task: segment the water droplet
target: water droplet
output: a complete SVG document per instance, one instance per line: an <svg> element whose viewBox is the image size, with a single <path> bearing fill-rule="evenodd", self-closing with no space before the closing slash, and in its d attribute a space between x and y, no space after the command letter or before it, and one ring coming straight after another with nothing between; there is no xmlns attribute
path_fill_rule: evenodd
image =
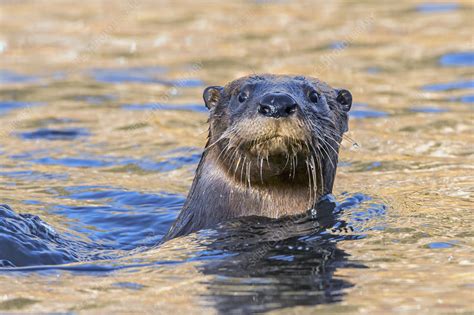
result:
<svg viewBox="0 0 474 315"><path fill-rule="evenodd" d="M360 147L360 145L356 142L355 141L352 145L351 149L356 150L358 150Z"/></svg>

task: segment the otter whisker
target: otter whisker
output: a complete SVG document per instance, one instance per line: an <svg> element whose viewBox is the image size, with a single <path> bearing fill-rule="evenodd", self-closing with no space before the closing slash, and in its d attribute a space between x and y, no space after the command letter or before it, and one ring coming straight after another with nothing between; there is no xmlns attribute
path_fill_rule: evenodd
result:
<svg viewBox="0 0 474 315"><path fill-rule="evenodd" d="M220 141L227 138L230 134L233 128L230 128L232 129L227 130L214 142L206 147L204 151L207 151L217 144Z"/></svg>
<svg viewBox="0 0 474 315"><path fill-rule="evenodd" d="M309 195L308 204L310 208L312 205L313 195L313 191L311 178L311 174L309 165L309 161L307 157L305 160L306 167L307 165L308 183Z"/></svg>
<svg viewBox="0 0 474 315"><path fill-rule="evenodd" d="M320 182L319 183L318 177L316 172L316 168L319 163L317 164L315 160L315 156L311 154L310 158L310 162L312 173L312 177L314 182L315 182L314 188L314 192L315 198L314 196L313 202L317 199ZM316 160L318 160L319 162L319 160L316 156Z"/></svg>
<svg viewBox="0 0 474 315"><path fill-rule="evenodd" d="M337 157L338 153L338 152L326 139L322 138L321 141L322 143L320 144L324 145L325 148L328 149L330 148L334 153ZM329 153L328 156L329 158Z"/></svg>
<svg viewBox="0 0 474 315"><path fill-rule="evenodd" d="M350 137L350 136L346 134L342 134L342 138L348 141L352 144L357 143L357 141L356 141Z"/></svg>
<svg viewBox="0 0 474 315"><path fill-rule="evenodd" d="M258 164L257 164L259 168L260 179L262 184L263 184L263 180L262 169L260 161L260 152L261 154L260 150L257 150L257 156L256 160Z"/></svg>
<svg viewBox="0 0 474 315"><path fill-rule="evenodd" d="M321 158L319 154L316 153L320 152L322 155L321 151L316 149L313 143L310 141L309 143L311 148L310 153L311 151L310 157L313 165L312 170L313 170L312 175L313 181L315 182L314 193L314 197L313 202L315 202L317 198L318 193L318 189L319 191L323 191L324 189L324 179L322 175L322 167ZM319 181L317 180L316 169L316 163L314 159L315 159L316 157L318 170L321 176Z"/></svg>
<svg viewBox="0 0 474 315"><path fill-rule="evenodd" d="M285 164L283 167L284 170L287 166L289 161L289 156L290 158L288 151L289 150L285 151L285 155L286 159ZM286 139L282 140L284 141L286 147L289 147L286 144Z"/></svg>
<svg viewBox="0 0 474 315"><path fill-rule="evenodd" d="M235 156L240 150L240 142L239 144L238 140L236 144L234 140L233 143L234 141L233 145L233 149L230 157L231 159L232 160L233 160Z"/></svg>
<svg viewBox="0 0 474 315"><path fill-rule="evenodd" d="M240 145L236 144L234 144L230 152L230 157L229 159L231 164L233 164L234 163L237 156L238 155L240 154Z"/></svg>
<svg viewBox="0 0 474 315"><path fill-rule="evenodd" d="M316 169L316 163L314 159L314 156L310 156L311 159L310 162L312 172L312 176L314 183L313 187L314 191L314 197L312 201L314 203L318 197L318 192L319 188L317 176Z"/></svg>
<svg viewBox="0 0 474 315"><path fill-rule="evenodd" d="M231 150L230 159L230 165L234 165L234 168L233 177L236 178L236 174L240 164L242 156L241 155L239 151L240 147L239 143L237 142L238 143L234 143L230 150ZM237 160L237 163L235 163L236 161Z"/></svg>
<svg viewBox="0 0 474 315"><path fill-rule="evenodd" d="M324 135L328 140L332 140L337 147L340 147L341 145L342 138L337 135L332 132L331 130L329 134L325 133ZM334 138L335 137L337 138Z"/></svg>
<svg viewBox="0 0 474 315"><path fill-rule="evenodd" d="M312 156L313 155L318 156L318 152L322 154L324 153L320 150L318 149L316 149L320 147L320 143L319 142L315 144L314 145L311 141L310 144L311 148L310 152ZM329 159L329 154L328 157Z"/></svg>
<svg viewBox="0 0 474 315"><path fill-rule="evenodd" d="M224 155L224 160L226 160L226 155L230 147L231 143L230 141L229 141L220 152L218 156L217 155L217 159L218 161L223 153Z"/></svg>
<svg viewBox="0 0 474 315"><path fill-rule="evenodd" d="M250 189L251 187L251 178L250 174L251 170L251 165L252 161L249 161L247 164L247 172L246 170L247 179L249 187Z"/></svg>
<svg viewBox="0 0 474 315"><path fill-rule="evenodd" d="M233 175L235 179L236 175L236 174L239 167L240 163L242 159L242 155L240 154L238 154L238 158L239 157L236 165L234 170L234 174Z"/></svg>
<svg viewBox="0 0 474 315"><path fill-rule="evenodd" d="M246 161L247 157L245 155L244 158L241 169L240 181L242 182L243 180L243 174L244 168L246 165Z"/></svg>
<svg viewBox="0 0 474 315"><path fill-rule="evenodd" d="M345 140L352 144L352 145L357 144L357 141L356 141L346 134L337 134L335 130L327 130L331 133L328 135L328 138L330 138L336 142L338 146L342 146L342 140ZM333 138L329 137L329 135L330 135L336 138Z"/></svg>
<svg viewBox="0 0 474 315"><path fill-rule="evenodd" d="M318 140L322 141L326 141L325 137L329 138L329 139L334 141L334 142L339 148L339 142L335 139L329 135L320 127L310 122L311 125L317 130L318 130ZM332 145L331 146L331 147L336 154L336 155L338 154Z"/></svg>
<svg viewBox="0 0 474 315"><path fill-rule="evenodd" d="M294 157L295 157L295 161L293 173L293 179L295 179L296 175L296 171L298 164L298 154L295 154Z"/></svg>
<svg viewBox="0 0 474 315"><path fill-rule="evenodd" d="M327 152L323 145L319 145L317 146L323 150L319 152L321 152L324 155L325 152L327 158L330 162L333 168L335 168L335 166L330 156L328 150Z"/></svg>
<svg viewBox="0 0 474 315"><path fill-rule="evenodd" d="M327 148L331 148L336 155L338 155L338 153L334 147L330 144L328 142L324 137L319 137L318 135L318 140L322 142L324 145L325 143ZM332 139L336 144L337 144L337 141L336 141ZM326 136L327 138L327 135L323 135ZM329 155L328 156L329 158Z"/></svg>
<svg viewBox="0 0 474 315"><path fill-rule="evenodd" d="M299 147L297 148L299 149L293 149L292 152L292 175L293 181L296 177L296 171L298 163L298 152L302 150L301 143L297 142ZM293 137L293 140L296 141L297 139Z"/></svg>
<svg viewBox="0 0 474 315"><path fill-rule="evenodd" d="M236 147L233 147L229 148L229 151L227 155L229 157L229 161L230 165L234 165L237 157L238 152L238 148ZM227 160L227 156L225 159Z"/></svg>
<svg viewBox="0 0 474 315"><path fill-rule="evenodd" d="M289 178L292 179L293 170L294 166L294 160L293 155L291 155L290 164L290 171L288 175Z"/></svg>
<svg viewBox="0 0 474 315"><path fill-rule="evenodd" d="M321 197L324 193L324 182L323 171L323 167L322 163L321 158L319 155L317 158L318 162L320 179L321 183L319 191L320 191L320 195Z"/></svg>

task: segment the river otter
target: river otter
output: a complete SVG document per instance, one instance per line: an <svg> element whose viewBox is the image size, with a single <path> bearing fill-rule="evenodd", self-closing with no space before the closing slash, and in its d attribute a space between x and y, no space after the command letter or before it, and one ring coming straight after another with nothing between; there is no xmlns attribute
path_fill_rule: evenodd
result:
<svg viewBox="0 0 474 315"><path fill-rule="evenodd" d="M210 111L208 140L197 169L193 183L186 201L178 217L166 235L165 240L210 227L232 218L254 215L274 218L301 213L313 206L321 196L332 192L338 158L339 147L343 133L348 130L348 113L352 104L352 94L345 89L335 89L315 78L299 76L263 74L243 77L224 86L212 86L205 89L203 95L206 106Z"/></svg>

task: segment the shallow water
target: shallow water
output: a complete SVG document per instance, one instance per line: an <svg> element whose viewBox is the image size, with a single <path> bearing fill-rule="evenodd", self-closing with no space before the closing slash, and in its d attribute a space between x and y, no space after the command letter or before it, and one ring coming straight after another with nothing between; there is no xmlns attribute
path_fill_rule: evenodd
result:
<svg viewBox="0 0 474 315"><path fill-rule="evenodd" d="M206 6L181 2L133 0L121 2L83 1L79 4L0 1L0 197L0 243L0 312L124 312L128 311L214 313L242 312L305 313L467 313L473 312L472 196L474 183L473 170L473 9L471 1L432 3L414 1L380 2L375 1L347 2L272 1L206 2ZM351 112L349 139L344 141L334 195L321 205L319 214L277 221L251 217L156 246L176 216L185 199L205 142L207 113L201 101L202 89L253 72L297 73L320 77L332 85L351 89L356 103Z"/></svg>

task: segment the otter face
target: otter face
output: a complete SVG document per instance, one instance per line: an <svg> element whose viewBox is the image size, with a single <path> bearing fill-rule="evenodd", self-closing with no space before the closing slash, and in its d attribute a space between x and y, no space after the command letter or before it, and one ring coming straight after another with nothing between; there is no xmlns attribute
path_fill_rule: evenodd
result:
<svg viewBox="0 0 474 315"><path fill-rule="evenodd" d="M210 110L210 131L208 147L218 147L219 159L229 167L239 169L238 162L254 164L254 169L250 165L249 176L255 171L262 182L267 178L288 173L295 175L301 167L306 169L310 163L312 168L322 170L325 161L331 162L335 167L339 145L343 134L347 130L348 120L347 114L352 104L352 96L348 90L337 90L316 79L307 77L279 75L260 75L240 78L223 87L208 87L203 94L206 105ZM298 168L298 159L303 162Z"/></svg>

